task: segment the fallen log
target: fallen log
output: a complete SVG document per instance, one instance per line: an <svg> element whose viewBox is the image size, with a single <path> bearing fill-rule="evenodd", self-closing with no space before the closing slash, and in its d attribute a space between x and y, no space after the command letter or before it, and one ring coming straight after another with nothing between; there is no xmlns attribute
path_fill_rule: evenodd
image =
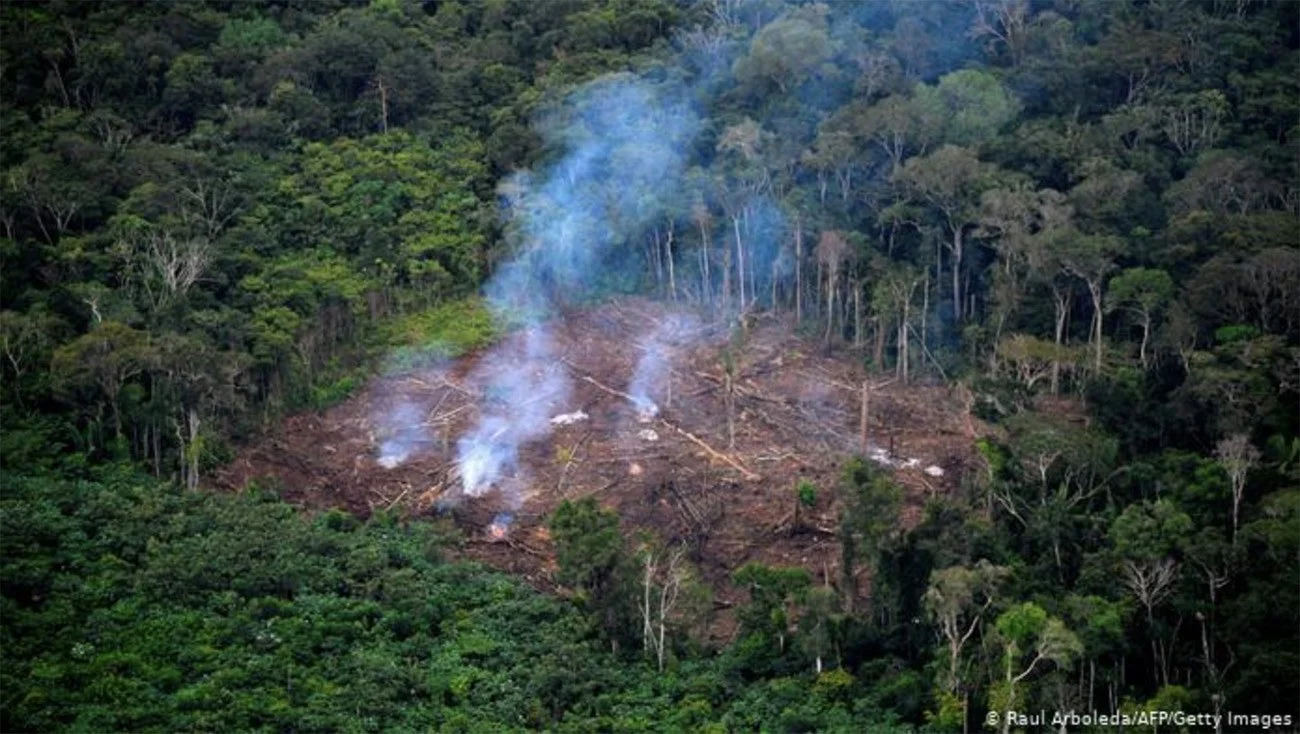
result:
<svg viewBox="0 0 1300 734"><path fill-rule="evenodd" d="M666 427L672 429L704 450L711 456L739 471L744 478L752 481L761 479L761 476L751 471L734 459L714 449L701 439L664 419L660 419L660 423Z"/></svg>
<svg viewBox="0 0 1300 734"><path fill-rule="evenodd" d="M778 534L789 529L790 524L794 518L794 512L790 511L781 517L771 528L771 532L774 534Z"/></svg>
<svg viewBox="0 0 1300 734"><path fill-rule="evenodd" d="M637 404L641 401L629 394L603 384L591 376L585 373L570 361L566 359L561 360L582 379L603 391L609 394L626 399L634 404Z"/></svg>
<svg viewBox="0 0 1300 734"><path fill-rule="evenodd" d="M468 403L439 415L434 416L421 425L425 427L431 427L440 425L446 422L451 418L473 407L473 403Z"/></svg>
<svg viewBox="0 0 1300 734"><path fill-rule="evenodd" d="M704 519L695 507L678 489L674 483L669 482L667 486L674 495L679 501L682 507L682 513L686 516L687 522L700 527L705 526Z"/></svg>
<svg viewBox="0 0 1300 734"><path fill-rule="evenodd" d="M410 491L410 487L407 487L394 499L389 502L386 507L386 511L392 510Z"/></svg>

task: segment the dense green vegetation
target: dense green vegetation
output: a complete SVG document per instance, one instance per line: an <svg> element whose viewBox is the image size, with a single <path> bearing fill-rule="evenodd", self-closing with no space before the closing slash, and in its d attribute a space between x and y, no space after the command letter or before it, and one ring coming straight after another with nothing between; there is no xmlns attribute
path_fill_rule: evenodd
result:
<svg viewBox="0 0 1300 734"><path fill-rule="evenodd" d="M798 678L748 683L740 660L688 658L665 674L617 656L592 636L588 622L575 608L475 566L440 562L441 549L454 541L436 526L375 518L364 524L338 511L307 521L276 499L256 493L234 496L187 492L125 470L107 470L82 480L7 479L3 511L4 637L4 731L378 731L411 730L491 731L556 728L568 731L696 729L710 722L747 730L763 722L847 722L855 709L876 719L890 715L881 707L852 703L853 680L846 675L821 681L811 690Z"/></svg>
<svg viewBox="0 0 1300 734"><path fill-rule="evenodd" d="M282 2L4 3L0 9L0 412L3 422L3 725L8 730L698 729L978 728L989 708L1287 713L1300 724L1300 10L1295 2L1018 0L838 3L636 0L380 0ZM533 127L578 85L610 72L688 91L704 120L688 152L691 186L656 195L654 224L611 243L623 265L584 295L634 288L730 314L777 310L834 348L900 380L959 381L978 415L996 426L959 496L933 498L919 526L900 528L896 486L858 463L837 487L791 487L792 503L834 491L843 506L844 569L868 569L870 603L854 602L854 575L821 589L802 570L746 566L733 581L751 591L736 642L720 651L702 648L696 633L710 606L686 558L655 538L622 539L617 520L593 505L566 505L552 521L568 595L551 600L480 569L438 560L456 541L448 530L386 518L300 517L271 497L195 493L207 471L285 412L337 402L374 369L480 346L498 329L471 295L520 242L498 215L497 186L512 172L557 160L564 142ZM1082 399L1088 415L1070 421L1064 399Z"/></svg>

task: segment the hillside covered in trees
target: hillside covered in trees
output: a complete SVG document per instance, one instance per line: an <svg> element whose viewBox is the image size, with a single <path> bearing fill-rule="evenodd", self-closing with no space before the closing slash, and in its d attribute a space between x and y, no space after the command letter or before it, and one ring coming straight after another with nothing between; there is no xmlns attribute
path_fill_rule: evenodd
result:
<svg viewBox="0 0 1300 734"><path fill-rule="evenodd" d="M1040 730L1008 719L1006 711L1228 714L1220 732L1300 727L1300 2L1245 0L840 0L428 0L96 3L55 1L0 4L0 729L7 731L644 730L903 731ZM724 464L736 443L736 401L770 401L744 380L755 332L775 329L862 378L862 442L835 454L836 476L766 488L789 498L785 530L832 537L839 571L749 562L724 580L738 596L714 599L692 540L636 532L597 496L561 502L539 522L556 595L466 560L464 531L448 518L378 506L367 516L295 507L273 482L216 492L214 481L246 447L274 446L286 419L331 409L384 377L463 357L535 367L485 381L483 412L463 435L441 437L467 493L494 482L549 426L527 406L553 392L548 324L630 294L683 311L722 339L694 377L722 403L713 434L683 432ZM867 449L867 381L895 392L946 389L970 426L969 460L921 494ZM670 366L640 364L629 387L587 382L644 410L641 375L673 385ZM720 642L705 633L719 609L735 619L734 634ZM794 380L793 358L772 354L767 378ZM857 417L858 403L841 395L830 408Z"/></svg>

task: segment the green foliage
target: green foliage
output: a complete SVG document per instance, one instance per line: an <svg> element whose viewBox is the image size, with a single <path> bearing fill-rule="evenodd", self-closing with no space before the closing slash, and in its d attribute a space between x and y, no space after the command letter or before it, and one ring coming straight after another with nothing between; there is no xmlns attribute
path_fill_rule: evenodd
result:
<svg viewBox="0 0 1300 734"><path fill-rule="evenodd" d="M943 142L955 145L978 145L991 139L1019 113L1019 104L994 75L984 71L966 69L943 75L934 86L919 84L914 93L913 104L924 111L921 116L942 122L936 136Z"/></svg>
<svg viewBox="0 0 1300 734"><path fill-rule="evenodd" d="M1180 551L1194 526L1192 520L1173 503L1164 499L1130 505L1112 523L1110 533L1115 549L1123 556L1136 559L1158 559Z"/></svg>
<svg viewBox="0 0 1300 734"><path fill-rule="evenodd" d="M748 648L760 659L784 653L791 630L793 606L803 599L811 582L808 572L801 568L776 568L750 562L733 573L733 582L749 592L749 601L737 614L749 642Z"/></svg>
<svg viewBox="0 0 1300 734"><path fill-rule="evenodd" d="M498 326L481 300L470 298L450 302L389 321L380 332L380 343L397 348L390 352L389 360L398 365L425 359L446 359L456 357L487 345L498 335Z"/></svg>
<svg viewBox="0 0 1300 734"><path fill-rule="evenodd" d="M816 504L817 494L817 488L813 483L805 479L801 479L796 486L796 496L799 504L806 508L811 508Z"/></svg>
<svg viewBox="0 0 1300 734"><path fill-rule="evenodd" d="M4 728L9 729L172 730L186 728L261 730L308 724L327 729L518 727L581 731L607 727L654 729L658 722L696 730L747 725L860 728L875 717L871 712L853 713L858 680L846 670L728 684L721 659L690 656L669 676L611 654L608 646L586 638L587 626L572 607L477 566L445 563L439 559L451 538L443 526L376 516L365 523L336 510L310 520L271 496L251 491L236 495L186 492L123 468L104 464L93 481L73 481L5 475L0 534L3 568ZM789 613L809 583L805 571L751 567L737 575L753 592L758 628L793 633ZM577 502L561 516L560 527L608 526L608 515Z"/></svg>
<svg viewBox="0 0 1300 734"><path fill-rule="evenodd" d="M845 469L843 486L844 510L842 521L843 531L853 542L845 542L846 558L851 546L858 555L849 559L864 558L871 564L875 556L888 545L898 532L898 521L902 500L902 489L886 473L864 460L854 458Z"/></svg>
<svg viewBox="0 0 1300 734"><path fill-rule="evenodd" d="M575 590L578 601L601 631L612 640L631 639L632 627L632 599L635 574L620 532L618 516L614 512L600 507L591 496L574 502L566 500L552 513L549 524L556 551L560 582Z"/></svg>
<svg viewBox="0 0 1300 734"><path fill-rule="evenodd" d="M345 400L353 394L359 384L359 380L355 376L346 375L326 384L317 384L312 387L310 403L311 407L319 411L337 404Z"/></svg>
<svg viewBox="0 0 1300 734"><path fill-rule="evenodd" d="M799 12L790 13L765 26L754 37L747 55L738 59L732 68L737 80L744 84L762 88L769 85L783 92L797 88L820 69L834 51L827 29L824 8L810 6Z"/></svg>
<svg viewBox="0 0 1300 734"><path fill-rule="evenodd" d="M95 482L63 482L6 475L4 505L5 728L22 729L266 728L308 721L323 728L347 728L368 720L374 726L442 727L461 714L497 721L518 721L539 703L546 709L548 668L534 665L540 650L592 650L580 641L577 620L562 608L497 576L437 561L447 536L436 526L375 519L363 525L331 513L309 523L288 506L249 495L227 496L181 492L126 471L116 471Z"/></svg>
<svg viewBox="0 0 1300 734"><path fill-rule="evenodd" d="M1205 708L1216 694L1235 710L1279 711L1293 701L1295 670L1300 284L1295 186L1300 109L1295 78L1297 15L1294 3L676 3L654 0L375 3L0 4L0 123L0 440L5 476L2 728L96 730L626 730L855 730L972 724L984 707L1056 707L1060 691L1162 707ZM841 488L843 572L830 589L769 568L737 575L751 593L738 642L714 659L681 645L663 677L603 650L637 643L632 561L608 512L575 504L556 516L563 575L587 617L477 570L435 562L415 526L326 516L306 525L260 490L235 499L180 493L124 471L112 459L137 460L162 477L197 458L203 477L280 412L342 401L376 366L406 370L482 348L523 313L495 322L471 294L529 233L498 215L497 186L514 170L544 171L566 151L531 122L561 108L571 87L612 71L690 99L703 116L683 162L695 169L688 191L656 191L629 154L608 174L646 191L644 227L602 220L611 274L571 300L648 289L723 314L746 276L745 333L757 310L794 314L833 351L851 344L900 380L969 378L974 415L995 425L978 443L982 480L928 507L915 527L887 475L854 465ZM987 614L970 639L955 677L935 643L938 575L985 561L1009 572ZM1234 488L1211 449L1232 434L1268 449L1241 489L1239 533L1229 518ZM723 355L724 371L741 378L740 341ZM1005 673L1045 649L1055 664ZM857 609L857 577L870 580L869 614ZM1077 683L1062 672L1074 657L1089 664ZM795 510L817 503L812 487L799 486ZM604 643L584 638L595 620Z"/></svg>
<svg viewBox="0 0 1300 734"><path fill-rule="evenodd" d="M606 585L622 560L623 551L617 515L600 507L593 498L588 497L577 502L565 501L556 509L550 521L550 529L555 542L561 581L588 591L595 591Z"/></svg>

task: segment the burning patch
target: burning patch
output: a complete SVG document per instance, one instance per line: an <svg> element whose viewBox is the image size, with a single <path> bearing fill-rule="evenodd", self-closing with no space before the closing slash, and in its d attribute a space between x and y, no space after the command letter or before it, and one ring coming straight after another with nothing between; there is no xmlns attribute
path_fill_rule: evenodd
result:
<svg viewBox="0 0 1300 734"><path fill-rule="evenodd" d="M641 398L637 398L634 403L638 422L643 423L650 423L655 419L659 412L659 407L652 400Z"/></svg>
<svg viewBox="0 0 1300 734"><path fill-rule="evenodd" d="M512 513L499 513L487 527L487 534L490 539L494 541L504 541L508 535L514 519Z"/></svg>

